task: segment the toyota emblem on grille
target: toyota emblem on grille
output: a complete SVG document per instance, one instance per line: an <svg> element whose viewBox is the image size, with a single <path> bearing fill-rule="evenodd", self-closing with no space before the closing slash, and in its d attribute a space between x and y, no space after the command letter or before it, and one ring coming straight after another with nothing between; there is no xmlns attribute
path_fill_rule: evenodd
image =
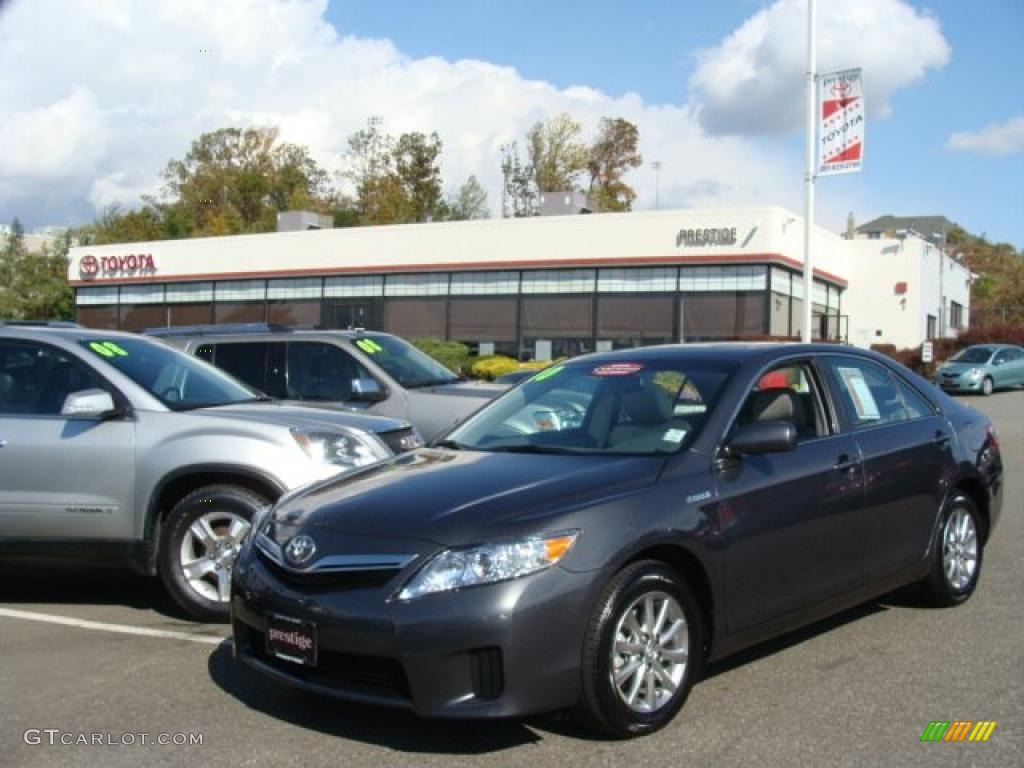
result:
<svg viewBox="0 0 1024 768"><path fill-rule="evenodd" d="M298 566L308 563L312 558L316 550L316 546L314 541L309 535L299 535L290 539L284 547L284 554L285 558L290 564Z"/></svg>

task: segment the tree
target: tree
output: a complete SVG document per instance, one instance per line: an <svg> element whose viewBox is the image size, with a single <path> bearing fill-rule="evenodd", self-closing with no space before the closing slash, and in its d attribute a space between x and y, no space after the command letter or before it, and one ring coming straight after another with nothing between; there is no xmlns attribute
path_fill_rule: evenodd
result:
<svg viewBox="0 0 1024 768"><path fill-rule="evenodd" d="M276 227L276 213L289 209L295 203L306 205L318 200L326 188L327 175L310 156L307 147L280 142L277 127L245 128L226 128L203 134L193 142L184 159L170 161L164 170L165 194L171 205L180 205L179 216L186 211L194 226L194 234L209 235L273 231Z"/></svg>
<svg viewBox="0 0 1024 768"><path fill-rule="evenodd" d="M636 196L635 191L621 180L625 172L642 164L642 157L638 151L639 135L637 126L622 118L601 118L598 134L589 149L587 167L590 177L589 195L599 211L629 211Z"/></svg>
<svg viewBox="0 0 1024 768"><path fill-rule="evenodd" d="M40 252L29 252L25 245L23 228L16 218L12 223L12 232L0 253L0 269L4 282L0 289L0 316L8 319L27 320L70 319L73 315L72 291L67 281L67 255L70 244L70 232L52 244L44 244Z"/></svg>
<svg viewBox="0 0 1024 768"><path fill-rule="evenodd" d="M1012 323L1024 326L1024 254L1009 243L990 243L984 235L974 236L955 224L946 235L946 243L948 251L959 255L965 265L978 277L971 285L971 324Z"/></svg>
<svg viewBox="0 0 1024 768"><path fill-rule="evenodd" d="M393 153L394 163L397 175L405 191L413 221L419 222L430 221L437 218L442 206L442 181L439 163L442 149L442 142L436 132L431 133L429 137L419 132L401 134Z"/></svg>
<svg viewBox="0 0 1024 768"><path fill-rule="evenodd" d="M502 217L529 217L537 214L537 196L534 170L531 164L525 164L520 160L517 143L513 142L501 146L503 183L502 192Z"/></svg>
<svg viewBox="0 0 1024 768"><path fill-rule="evenodd" d="M476 178L472 174L460 188L455 199L448 203L448 220L471 220L488 218L490 214L487 203L487 194Z"/></svg>
<svg viewBox="0 0 1024 768"><path fill-rule="evenodd" d="M527 132L527 148L530 165L533 169L535 186L540 193L572 190L577 188L577 180L587 167L588 157L588 147L579 140L582 129L581 125L566 113L561 113L544 123L538 122Z"/></svg>

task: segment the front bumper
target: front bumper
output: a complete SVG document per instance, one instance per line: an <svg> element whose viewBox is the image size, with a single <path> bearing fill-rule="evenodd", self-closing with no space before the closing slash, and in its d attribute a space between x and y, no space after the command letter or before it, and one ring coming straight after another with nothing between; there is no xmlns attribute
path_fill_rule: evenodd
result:
<svg viewBox="0 0 1024 768"><path fill-rule="evenodd" d="M580 694L580 656L589 610L589 593L594 574L575 574L556 567L518 580L427 596L405 603L390 599L419 563L414 564L383 584L296 585L250 548L236 567L233 586L232 619L236 657L261 672L289 685L347 700L408 709L421 716L487 718L520 716L574 705ZM312 623L317 630L318 665L307 667L268 655L265 646L268 612Z"/></svg>
<svg viewBox="0 0 1024 768"><path fill-rule="evenodd" d="M934 383L944 391L951 392L978 392L981 390L984 377L979 377L976 379L966 377L962 375L952 379L945 378L940 374L935 378Z"/></svg>

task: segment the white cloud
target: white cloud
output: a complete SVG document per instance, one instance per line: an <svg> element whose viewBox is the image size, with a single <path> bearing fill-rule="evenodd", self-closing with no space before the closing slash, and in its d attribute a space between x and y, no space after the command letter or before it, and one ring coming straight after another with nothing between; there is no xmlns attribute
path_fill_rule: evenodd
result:
<svg viewBox="0 0 1024 768"><path fill-rule="evenodd" d="M1006 155L1024 151L1024 116L1013 118L1001 123L993 123L976 131L958 132L951 135L946 147L955 150L973 151L994 155Z"/></svg>
<svg viewBox="0 0 1024 768"><path fill-rule="evenodd" d="M804 112L804 75L806 71L806 0L779 0L758 12L715 47L697 52L698 66L689 83L692 97L701 105L700 122L709 132L741 135L782 134L800 129ZM818 72L862 66L866 103L871 114L884 117L890 112L889 99L893 92L922 78L928 70L944 66L950 58L950 49L935 18L915 9L903 0L829 0L817 4L817 44Z"/></svg>
<svg viewBox="0 0 1024 768"><path fill-rule="evenodd" d="M325 0L178 0L156 4L148 0L120 0L104 3L58 0L15 0L0 13L0 128L6 151L0 155L0 219L37 210L57 223L85 218L114 201L130 207L160 186L160 173L169 159L184 156L192 140L203 132L231 125L279 125L286 140L304 143L328 170L338 170L348 135L364 126L368 116L379 115L390 133L437 130L445 144L443 173L452 193L472 173L488 189L491 212L500 211L500 145L521 137L534 121L568 110L592 133L601 116L622 116L638 124L645 161L661 160L660 199L662 207L774 203L798 209L801 191L799 160L787 149L768 151L763 144L743 138L712 135L700 124L713 105L705 101L703 112L692 106L650 105L634 93L614 98L583 84L562 90L547 82L526 79L513 69L475 60L412 59L386 40L368 40L342 34L324 20ZM637 208L653 207L656 176L646 163L627 179L638 191ZM765 24L758 15L736 34L747 37L750 24ZM864 0L871 8L903 5ZM936 29L942 59L947 50Z"/></svg>

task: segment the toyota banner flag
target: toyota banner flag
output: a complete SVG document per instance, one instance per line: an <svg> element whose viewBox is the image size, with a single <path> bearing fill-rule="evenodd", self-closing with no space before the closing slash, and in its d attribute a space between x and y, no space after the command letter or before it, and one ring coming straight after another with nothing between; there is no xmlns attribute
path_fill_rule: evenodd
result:
<svg viewBox="0 0 1024 768"><path fill-rule="evenodd" d="M864 102L860 69L851 69L818 76L819 123L818 127L819 147L817 175L821 176L861 171L865 120Z"/></svg>

